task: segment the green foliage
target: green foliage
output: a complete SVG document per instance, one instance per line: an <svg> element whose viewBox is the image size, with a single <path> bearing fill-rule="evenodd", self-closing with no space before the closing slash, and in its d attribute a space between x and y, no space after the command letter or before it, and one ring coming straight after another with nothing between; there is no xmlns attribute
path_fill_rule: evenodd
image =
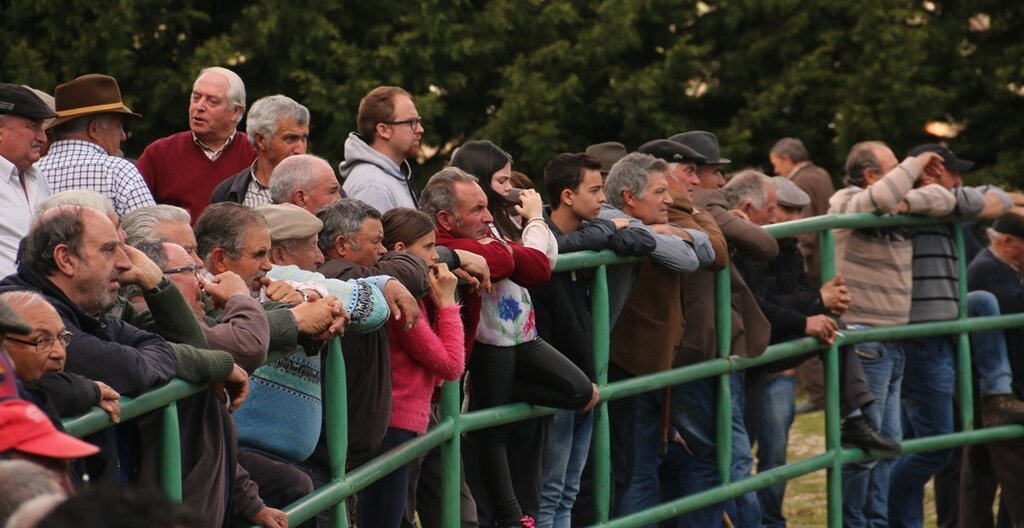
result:
<svg viewBox="0 0 1024 528"><path fill-rule="evenodd" d="M361 97L377 84L401 85L414 94L425 121L427 150L417 175L427 177L460 142L472 138L490 138L514 155L517 168L538 179L545 162L560 151L578 151L598 141L620 140L630 147L687 129L715 130L734 168L753 166L769 169L766 152L780 136L803 138L815 159L839 178L844 156L853 143L867 139L884 139L898 154L918 143L938 140L924 133L924 123L935 120L964 124L961 134L948 142L961 156L979 161L977 179L1021 186L1019 174L1024 170L1024 61L1024 4L994 0L959 2L888 0L860 3L826 0L424 0L420 2L358 2L350 0L227 0L216 4L191 0L107 1L1 0L0 13L0 80L28 84L51 92L57 84L93 71L118 77L127 103L144 115L124 149L134 156L151 140L184 128L189 87L200 67L217 64L235 69L247 83L248 100L283 92L305 104L313 111L312 150L337 163Z"/></svg>

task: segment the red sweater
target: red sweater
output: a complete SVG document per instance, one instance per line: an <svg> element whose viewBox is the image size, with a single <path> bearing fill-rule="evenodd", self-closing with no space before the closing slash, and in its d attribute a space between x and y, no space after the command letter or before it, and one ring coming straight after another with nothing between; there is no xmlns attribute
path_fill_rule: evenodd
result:
<svg viewBox="0 0 1024 528"><path fill-rule="evenodd" d="M419 434L426 432L429 422L430 404L435 388L443 382L458 379L463 372L465 363L463 330L458 305L435 309L433 329L428 321L429 317L424 302L420 300L419 305L422 315L412 329L405 331L402 323L389 318L388 325L389 348L392 382L392 403L389 427L412 431Z"/></svg>
<svg viewBox="0 0 1024 528"><path fill-rule="evenodd" d="M136 164L157 203L174 205L187 209L191 215L193 224L208 205L214 188L222 181L251 165L257 156L254 148L244 132L237 132L231 143L215 161L211 161L195 142L191 131L186 130L157 140L146 147Z"/></svg>
<svg viewBox="0 0 1024 528"><path fill-rule="evenodd" d="M511 251L502 244L495 242L485 244L473 239L454 237L439 225L436 230L437 245L444 246L452 250L459 249L471 252L484 257L488 265L492 283L508 278L524 288L528 288L545 284L550 280L552 272L550 263L544 253L535 249L526 247L519 243L506 241ZM468 358L474 343L480 318L481 298L464 288L459 292L464 304L466 357Z"/></svg>

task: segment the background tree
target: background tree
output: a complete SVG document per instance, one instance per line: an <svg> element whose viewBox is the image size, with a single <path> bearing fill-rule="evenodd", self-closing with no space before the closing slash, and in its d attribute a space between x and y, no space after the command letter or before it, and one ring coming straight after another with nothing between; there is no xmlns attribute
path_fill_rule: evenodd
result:
<svg viewBox="0 0 1024 528"><path fill-rule="evenodd" d="M861 5L837 0L436 0L364 3L350 0L148 1L0 0L0 80L28 84L47 91L83 73L100 72L118 77L127 103L146 117L134 126L125 152L135 157L151 140L184 128L190 82L201 67L217 64L236 70L247 83L248 100L283 92L307 105L313 113L312 150L335 163L341 161L344 138L353 129L358 100L378 84L401 85L414 94L427 129L416 175L423 179L440 166L456 145L470 138L490 138L514 155L518 168L537 178L550 156L601 141L620 140L630 147L688 129L715 130L734 167L754 166L769 169L767 151L780 136L802 137L815 159L839 180L846 152L857 140L882 139L900 153L920 142L943 140L962 156L980 162L974 181L999 181L1019 188L1024 163L1024 41L1024 4L994 0L959 2L886 0ZM941 138L924 131L930 121L947 124Z"/></svg>

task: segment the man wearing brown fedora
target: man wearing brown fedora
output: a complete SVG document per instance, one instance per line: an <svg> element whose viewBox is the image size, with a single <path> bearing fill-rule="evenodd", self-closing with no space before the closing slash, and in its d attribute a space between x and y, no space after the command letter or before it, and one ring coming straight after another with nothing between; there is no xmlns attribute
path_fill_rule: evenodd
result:
<svg viewBox="0 0 1024 528"><path fill-rule="evenodd" d="M4 211L3 220L0 224L0 278L15 272L15 257L20 240L28 233L33 211L37 205L51 194L47 181L34 165L40 158L40 150L46 139L43 129L43 121L55 117L55 113L29 88L7 83L0 83L0 210Z"/></svg>
<svg viewBox="0 0 1024 528"><path fill-rule="evenodd" d="M99 74L87 74L58 86L55 91L55 105L58 116L49 126L54 139L46 156L38 163L54 192L76 189L92 189L108 197L119 217L137 208L156 204L140 173L134 164L120 156L120 146L126 138L125 125L128 118L142 118L124 105L117 82L113 77Z"/></svg>

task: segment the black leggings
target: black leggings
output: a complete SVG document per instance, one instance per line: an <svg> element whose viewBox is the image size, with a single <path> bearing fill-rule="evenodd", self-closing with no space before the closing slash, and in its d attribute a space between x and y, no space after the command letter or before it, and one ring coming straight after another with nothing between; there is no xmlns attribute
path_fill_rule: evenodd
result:
<svg viewBox="0 0 1024 528"><path fill-rule="evenodd" d="M588 403L592 394L592 386L586 375L561 353L540 338L510 348L476 343L469 363L471 386L471 404L474 409L493 407L517 401L563 409L580 409ZM513 524L521 518L522 512L513 490L506 451L510 429L515 423L477 431L475 435L479 448L480 461L485 488L492 499L494 519L500 524Z"/></svg>

